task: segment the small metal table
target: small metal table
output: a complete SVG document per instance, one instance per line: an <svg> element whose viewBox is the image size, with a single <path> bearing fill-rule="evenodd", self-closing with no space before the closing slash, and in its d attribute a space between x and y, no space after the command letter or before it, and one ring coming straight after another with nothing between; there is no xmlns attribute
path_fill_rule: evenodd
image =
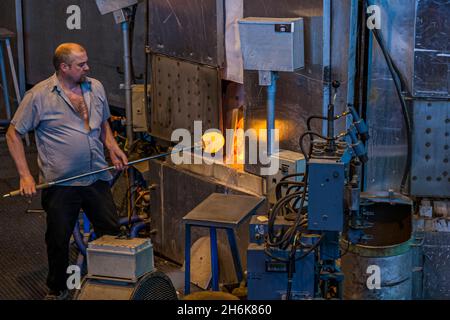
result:
<svg viewBox="0 0 450 320"><path fill-rule="evenodd" d="M213 193L184 217L183 218L185 225L185 295L190 294L190 265L191 227L207 227L210 231L211 255L212 287L213 291L219 291L219 280L218 259L217 236L216 229L222 229L226 230L227 235L233 258L234 267L237 275L238 281L242 281L243 277L243 272L239 253L234 231L245 219L254 214L265 199L252 196Z"/></svg>

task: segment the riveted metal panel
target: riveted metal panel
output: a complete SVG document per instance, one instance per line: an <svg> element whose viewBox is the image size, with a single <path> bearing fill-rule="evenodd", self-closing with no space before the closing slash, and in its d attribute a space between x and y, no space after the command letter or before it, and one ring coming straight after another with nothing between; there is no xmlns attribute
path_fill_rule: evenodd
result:
<svg viewBox="0 0 450 320"><path fill-rule="evenodd" d="M194 129L194 121L202 121L203 131L212 128L221 130L221 86L218 69L199 64L172 58L160 55L154 55L152 60L153 70L152 110L151 117L151 131L152 135L170 141L172 132L176 129L181 128L188 129L193 135Z"/></svg>
<svg viewBox="0 0 450 320"><path fill-rule="evenodd" d="M450 101L418 101L414 103L414 123L413 146L411 190L411 194L415 196L446 197L450 196Z"/></svg>

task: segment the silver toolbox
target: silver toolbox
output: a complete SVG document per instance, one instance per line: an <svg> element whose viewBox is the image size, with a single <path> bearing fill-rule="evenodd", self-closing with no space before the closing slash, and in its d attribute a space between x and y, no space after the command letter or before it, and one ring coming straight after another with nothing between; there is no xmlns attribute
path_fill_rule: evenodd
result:
<svg viewBox="0 0 450 320"><path fill-rule="evenodd" d="M124 279L134 281L142 275L153 270L154 266L153 246L150 239L135 238L131 239L123 239L112 236L104 236L89 243L87 253L88 275L92 277L103 277Z"/></svg>
<svg viewBox="0 0 450 320"><path fill-rule="evenodd" d="M303 18L267 18L250 17L239 20L239 28L241 44L241 48L244 62L244 69L249 70L276 71L282 71L291 72L304 67L304 25Z"/></svg>

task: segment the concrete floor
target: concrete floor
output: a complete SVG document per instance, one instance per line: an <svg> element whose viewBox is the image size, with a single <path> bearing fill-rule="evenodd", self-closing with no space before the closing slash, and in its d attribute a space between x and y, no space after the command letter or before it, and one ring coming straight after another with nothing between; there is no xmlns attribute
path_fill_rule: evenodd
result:
<svg viewBox="0 0 450 320"><path fill-rule="evenodd" d="M27 213L27 209L40 210L40 193L30 201L21 197L17 197L4 199L0 197L0 300L39 300L45 297L46 291L45 281L48 269L47 268L46 248L44 240L45 230L45 213ZM18 188L19 184L18 175L13 161L9 154L4 135L0 134L0 196ZM161 258L155 258L156 267L170 277L177 291L182 295L184 284L184 274L181 267ZM26 156L32 173L37 180L38 169L36 161L37 151L33 142L32 146L26 148ZM73 249L72 259L76 258L77 252Z"/></svg>

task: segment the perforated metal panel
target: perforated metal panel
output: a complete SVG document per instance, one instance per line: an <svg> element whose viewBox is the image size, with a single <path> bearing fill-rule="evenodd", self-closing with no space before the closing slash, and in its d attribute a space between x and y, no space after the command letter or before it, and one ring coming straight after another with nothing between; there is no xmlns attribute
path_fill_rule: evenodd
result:
<svg viewBox="0 0 450 320"><path fill-rule="evenodd" d="M203 131L212 128L221 129L221 87L218 69L202 65L160 55L153 55L153 83L152 98L151 131L152 135L170 141L171 135L174 130L180 128L184 128L188 130L193 134L194 128L194 121L202 121L202 125Z"/></svg>
<svg viewBox="0 0 450 320"><path fill-rule="evenodd" d="M425 196L446 197L450 196L450 101L417 101L414 105L414 120L413 149L411 181L411 194L417 196Z"/></svg>

